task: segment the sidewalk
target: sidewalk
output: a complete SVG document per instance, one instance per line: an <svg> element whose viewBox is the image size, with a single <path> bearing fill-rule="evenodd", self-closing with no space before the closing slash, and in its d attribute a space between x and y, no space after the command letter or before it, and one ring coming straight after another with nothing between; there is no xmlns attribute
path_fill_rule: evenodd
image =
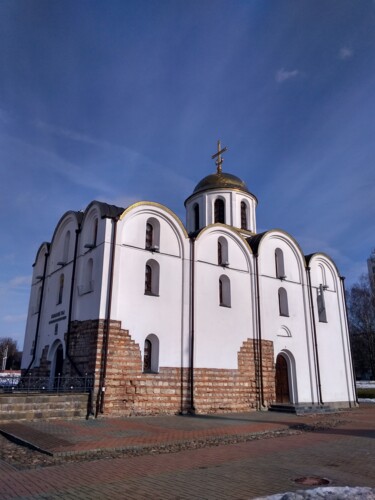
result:
<svg viewBox="0 0 375 500"><path fill-rule="evenodd" d="M353 411L349 411L333 414L298 417L292 414L272 412L255 412L232 414L185 416L170 416L119 418L104 418L85 420L58 420L25 422L27 421L0 424L1 433L33 448L54 456L108 450L138 449L152 447L167 446L178 443L183 443L220 441L233 437L245 439L258 434L279 432L296 429L301 426L313 426L320 422L330 426L338 419L348 419Z"/></svg>
<svg viewBox="0 0 375 500"><path fill-rule="evenodd" d="M24 438L61 458L68 459L64 464L22 470L12 467L0 471L0 500L106 499L201 500L243 500L288 491L301 490L301 485L294 482L298 478L315 477L328 479L331 486L360 486L375 487L375 405L332 415L297 416L272 413L256 413L190 417L157 417L79 421L63 421L8 424L2 426ZM89 452L102 447L108 449L143 450L147 453L141 455L89 460L81 452ZM179 443L193 446L174 453L162 453L170 446ZM78 461L70 464L71 453Z"/></svg>

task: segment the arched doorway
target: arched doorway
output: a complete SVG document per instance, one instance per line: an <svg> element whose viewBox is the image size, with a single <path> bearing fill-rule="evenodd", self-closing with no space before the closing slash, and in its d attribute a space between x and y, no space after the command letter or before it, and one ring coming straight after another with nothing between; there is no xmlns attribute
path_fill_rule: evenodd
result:
<svg viewBox="0 0 375 500"><path fill-rule="evenodd" d="M289 380L289 375L288 364L287 360L283 355L279 354L277 357L276 362L275 387L276 385L276 403L290 403Z"/></svg>
<svg viewBox="0 0 375 500"><path fill-rule="evenodd" d="M61 343L60 343L56 350L55 357L55 365L54 374L55 380L59 375L61 376L62 375L63 363L64 360L63 355L63 348Z"/></svg>
<svg viewBox="0 0 375 500"><path fill-rule="evenodd" d="M56 389L59 383L59 379L62 375L63 371L64 357L64 349L61 341L56 340L52 347L48 356L51 361L51 366L49 384L50 389L54 388Z"/></svg>

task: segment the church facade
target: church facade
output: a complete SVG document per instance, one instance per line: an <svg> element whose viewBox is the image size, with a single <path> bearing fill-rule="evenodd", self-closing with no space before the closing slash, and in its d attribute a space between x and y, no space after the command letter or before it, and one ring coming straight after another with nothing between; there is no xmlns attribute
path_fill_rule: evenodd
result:
<svg viewBox="0 0 375 500"><path fill-rule="evenodd" d="M186 412L209 413L264 409L275 403L291 406L322 406L347 407L355 404L356 398L348 332L343 279L333 261L322 252L306 256L292 236L278 229L257 233L256 222L257 199L238 176L222 172L220 146L216 155L217 171L201 180L186 201L186 227L168 207L152 202L139 202L125 208L94 201L82 212L67 212L58 223L50 243L43 243L38 250L34 266L22 365L24 371L35 375L50 377L51 385L56 376L90 376L93 380L93 412L109 415L131 415Z"/></svg>

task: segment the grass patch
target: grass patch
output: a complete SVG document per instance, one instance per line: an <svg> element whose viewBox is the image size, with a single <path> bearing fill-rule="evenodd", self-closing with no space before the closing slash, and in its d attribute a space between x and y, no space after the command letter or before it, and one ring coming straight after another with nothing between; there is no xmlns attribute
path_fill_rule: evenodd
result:
<svg viewBox="0 0 375 500"><path fill-rule="evenodd" d="M357 388L357 394L358 398L366 398L375 399L375 388Z"/></svg>

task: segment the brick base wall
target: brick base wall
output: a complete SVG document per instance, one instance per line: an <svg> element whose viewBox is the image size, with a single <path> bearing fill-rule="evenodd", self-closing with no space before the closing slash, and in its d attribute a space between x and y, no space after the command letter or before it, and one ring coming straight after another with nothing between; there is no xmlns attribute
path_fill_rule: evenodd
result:
<svg viewBox="0 0 375 500"><path fill-rule="evenodd" d="M110 321L106 363L105 380L104 404L100 404L101 387L100 382L104 367L104 352L103 339L106 333L106 323L102 320L95 321L73 322L70 329L69 348L70 357L83 374L95 375L95 382L93 396L93 408L107 415L118 416L165 414L173 414L192 410L191 397L191 374L189 368L160 367L159 373L142 373L142 359L140 346L132 339L128 331L121 328L120 322ZM240 412L255 409L259 406L261 385L259 379L260 367L256 368L259 357L259 346L255 339L246 339L238 351L238 369L219 369L195 368L193 376L194 398L194 412L201 413ZM265 406L275 400L275 372L272 341L262 341L262 355L263 393ZM76 375L75 369L66 358L64 364L64 375ZM43 359L39 369L45 371L50 363Z"/></svg>

